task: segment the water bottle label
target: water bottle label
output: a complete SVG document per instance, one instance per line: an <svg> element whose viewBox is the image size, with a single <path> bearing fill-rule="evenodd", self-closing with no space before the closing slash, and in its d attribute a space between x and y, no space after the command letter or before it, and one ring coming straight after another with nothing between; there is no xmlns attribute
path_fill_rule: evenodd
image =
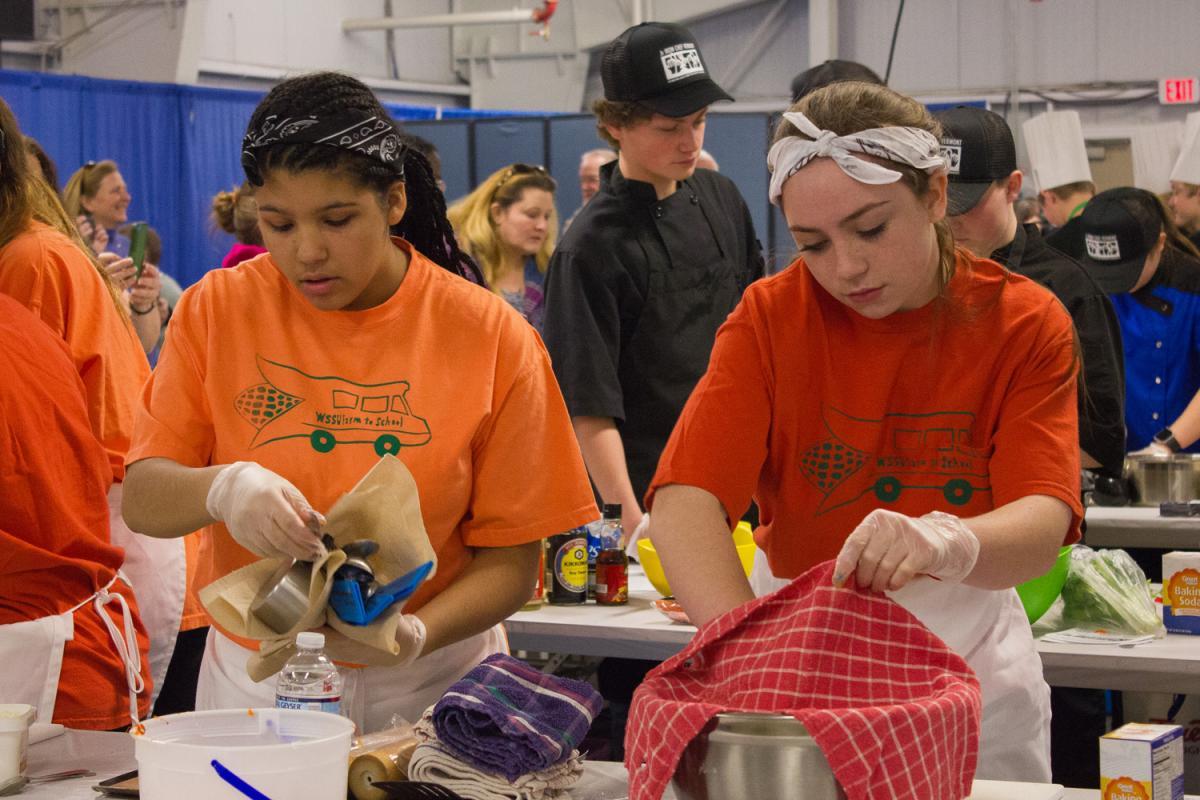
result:
<svg viewBox="0 0 1200 800"><path fill-rule="evenodd" d="M601 522L594 522L582 527L586 530L587 547L588 553L588 565L594 567L598 554L602 548L601 543Z"/></svg>
<svg viewBox="0 0 1200 800"><path fill-rule="evenodd" d="M276 708L319 711L340 714L340 696L331 698L306 698L277 695L275 704Z"/></svg>

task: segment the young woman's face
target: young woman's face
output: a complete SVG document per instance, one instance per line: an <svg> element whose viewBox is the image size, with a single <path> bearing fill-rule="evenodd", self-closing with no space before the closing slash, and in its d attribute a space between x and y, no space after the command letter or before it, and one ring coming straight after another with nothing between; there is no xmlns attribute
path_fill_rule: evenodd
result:
<svg viewBox="0 0 1200 800"><path fill-rule="evenodd" d="M315 306L322 310L363 310L382 304L398 289L406 268L405 255L390 240L388 227L400 221L407 205L403 182L394 183L383 206L377 193L329 170L309 170L297 173L275 169L265 176L265 183L255 191L263 242L286 278Z"/></svg>
<svg viewBox="0 0 1200 800"><path fill-rule="evenodd" d="M546 190L535 188L527 188L522 191L518 200L506 208L502 208L498 203L493 204L491 211L496 227L497 235L505 247L527 256L536 254L548 236L551 216L554 206L554 195Z"/></svg>
<svg viewBox="0 0 1200 800"><path fill-rule="evenodd" d="M810 273L828 293L866 318L879 319L898 311L917 309L931 301L938 293L938 247L933 223L944 217L946 206L946 174L932 176L927 196L918 198L904 181L881 185L866 185L846 175L830 158L816 158L785 182L782 193L782 207L790 230Z"/></svg>
<svg viewBox="0 0 1200 800"><path fill-rule="evenodd" d="M684 180L693 174L698 156L703 144L708 107L680 119L655 113L650 120L637 122L625 127L608 126L609 133L620 143L620 164L627 177L651 183Z"/></svg>
<svg viewBox="0 0 1200 800"><path fill-rule="evenodd" d="M115 171L103 177L94 197L81 197L80 202L84 209L92 215L96 224L107 229L113 229L127 221L127 211L131 198L121 174Z"/></svg>

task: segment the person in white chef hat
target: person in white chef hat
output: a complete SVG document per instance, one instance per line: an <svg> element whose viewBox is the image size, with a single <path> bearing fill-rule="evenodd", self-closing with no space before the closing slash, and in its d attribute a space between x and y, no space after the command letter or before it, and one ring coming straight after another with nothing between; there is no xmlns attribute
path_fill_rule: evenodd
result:
<svg viewBox="0 0 1200 800"><path fill-rule="evenodd" d="M1032 166L1033 176L1047 221L1057 229L1046 236L1047 244L1079 260L1083 254L1082 238L1076 220L1096 192L1088 160L1083 132L1078 113L1074 111L1048 111L1026 121L1022 126L1026 147Z"/></svg>
<svg viewBox="0 0 1200 800"><path fill-rule="evenodd" d="M1200 111L1187 115L1182 149L1170 175L1170 193L1167 203L1175 224L1193 243L1200 247L1200 135Z"/></svg>

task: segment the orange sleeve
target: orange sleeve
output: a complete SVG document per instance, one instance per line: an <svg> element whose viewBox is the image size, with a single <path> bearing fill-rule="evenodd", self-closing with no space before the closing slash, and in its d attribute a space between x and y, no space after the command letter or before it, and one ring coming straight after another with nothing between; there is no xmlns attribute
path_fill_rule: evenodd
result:
<svg viewBox="0 0 1200 800"><path fill-rule="evenodd" d="M651 509L657 488L671 484L689 485L708 491L720 500L731 525L745 513L755 492L767 453L772 413L771 397L774 387L755 319L753 301L745 297L717 333L708 369L690 396L668 442L645 500L647 510Z"/></svg>
<svg viewBox="0 0 1200 800"><path fill-rule="evenodd" d="M207 334L203 298L203 283L186 291L181 298L171 319L171 335L167 337L157 365L143 389L134 424L133 439L126 461L130 465L145 458L164 457L186 466L208 467L214 443L214 430L203 379L207 365L201 355Z"/></svg>
<svg viewBox="0 0 1200 800"><path fill-rule="evenodd" d="M1061 305L1051 297L1047 297L1048 308L1042 315L1042 326L1029 349L1010 355L1021 361L1006 395L994 440L995 449L989 467L994 500L996 508L1031 494L1046 495L1062 500L1071 509L1072 523L1064 545L1079 540L1083 511L1080 495L1080 456L1078 433L1077 379L1079 363L1071 319Z"/></svg>
<svg viewBox="0 0 1200 800"><path fill-rule="evenodd" d="M55 281L66 272L63 268L49 268L46 263L47 259L58 258L58 254L43 247L37 237L21 236L0 250L0 292L13 298L43 320L59 338L66 340L66 316L64 308L64 291Z"/></svg>
<svg viewBox="0 0 1200 800"><path fill-rule="evenodd" d="M508 546L534 541L583 525L599 517L580 451L548 355L539 337L521 319L514 322L527 328L517 331L511 324L500 340L517 339L511 346L517 353L510 370L502 359L496 380L492 413L473 440L474 473L470 514L460 526L465 544L472 547Z"/></svg>

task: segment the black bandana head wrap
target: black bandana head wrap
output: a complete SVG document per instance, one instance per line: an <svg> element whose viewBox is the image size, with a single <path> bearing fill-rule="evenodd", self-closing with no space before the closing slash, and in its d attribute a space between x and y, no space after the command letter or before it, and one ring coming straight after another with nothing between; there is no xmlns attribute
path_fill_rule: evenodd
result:
<svg viewBox="0 0 1200 800"><path fill-rule="evenodd" d="M344 114L324 119L311 115L280 118L276 115L268 116L255 128L247 132L243 140L241 163L247 179L255 186L263 186L264 179L255 152L272 145L309 143L333 147L360 154L395 170L399 179L404 177L403 161L406 148L399 133L391 121L377 115Z"/></svg>

